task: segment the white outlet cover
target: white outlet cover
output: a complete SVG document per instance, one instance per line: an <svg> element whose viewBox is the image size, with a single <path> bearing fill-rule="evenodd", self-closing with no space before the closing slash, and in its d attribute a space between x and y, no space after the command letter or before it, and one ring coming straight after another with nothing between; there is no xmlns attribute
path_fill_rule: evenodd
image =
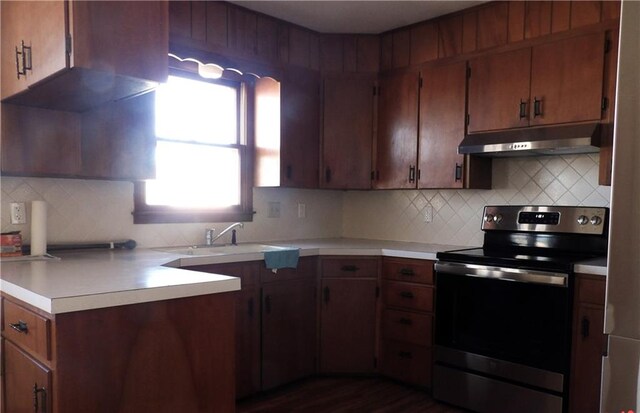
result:
<svg viewBox="0 0 640 413"><path fill-rule="evenodd" d="M11 217L11 224L26 224L27 220L26 215L26 207L24 201L19 203L10 203Z"/></svg>
<svg viewBox="0 0 640 413"><path fill-rule="evenodd" d="M425 207L424 212L424 222L427 223L431 223L433 220L433 207L430 205L429 205Z"/></svg>
<svg viewBox="0 0 640 413"><path fill-rule="evenodd" d="M303 203L298 203L298 218L306 218L306 205Z"/></svg>

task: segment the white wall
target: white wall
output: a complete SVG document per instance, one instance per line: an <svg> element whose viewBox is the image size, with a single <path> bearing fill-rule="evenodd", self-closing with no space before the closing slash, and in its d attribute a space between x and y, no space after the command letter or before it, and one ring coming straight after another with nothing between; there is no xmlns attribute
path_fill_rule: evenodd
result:
<svg viewBox="0 0 640 413"><path fill-rule="evenodd" d="M482 207L487 204L549 204L609 206L610 188L597 186L598 155L575 156L501 159L494 160L494 190L456 190L338 191L254 188L255 220L237 232L239 242L316 238L345 237L398 240L458 245L479 245L483 242L480 227ZM129 182L121 182L36 178L2 177L0 181L1 196L1 232L21 230L26 244L30 238L29 225L10 225L8 202L45 200L49 205L48 224L49 243L67 243L135 239L141 247L199 244L203 242L204 228L223 229L227 224L133 224L133 185ZM268 202L281 202L281 218L267 218ZM433 223L424 223L424 214L428 205L433 207ZM307 218L297 218L297 203L305 203Z"/></svg>

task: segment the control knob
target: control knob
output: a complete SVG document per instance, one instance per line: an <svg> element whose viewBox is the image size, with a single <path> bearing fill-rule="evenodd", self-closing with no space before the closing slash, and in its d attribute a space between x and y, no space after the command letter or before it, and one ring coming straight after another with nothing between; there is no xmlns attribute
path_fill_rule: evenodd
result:
<svg viewBox="0 0 640 413"><path fill-rule="evenodd" d="M494 216L490 213L485 215L484 220L486 222L492 222L494 220Z"/></svg>
<svg viewBox="0 0 640 413"><path fill-rule="evenodd" d="M496 223L500 223L501 222L503 218L501 214L498 214L493 217L493 221Z"/></svg>
<svg viewBox="0 0 640 413"><path fill-rule="evenodd" d="M589 222L589 218L588 217L584 215L580 215L577 219L578 224L583 225L585 225Z"/></svg>
<svg viewBox="0 0 640 413"><path fill-rule="evenodd" d="M590 221L592 225L600 225L602 223L602 219L598 216L593 216Z"/></svg>

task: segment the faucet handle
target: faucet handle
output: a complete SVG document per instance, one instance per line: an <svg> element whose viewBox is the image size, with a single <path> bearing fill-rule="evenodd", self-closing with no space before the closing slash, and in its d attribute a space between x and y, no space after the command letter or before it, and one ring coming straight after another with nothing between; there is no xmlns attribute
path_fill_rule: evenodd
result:
<svg viewBox="0 0 640 413"><path fill-rule="evenodd" d="M209 228L205 229L205 244L208 245L212 245L213 243L215 229L213 228Z"/></svg>

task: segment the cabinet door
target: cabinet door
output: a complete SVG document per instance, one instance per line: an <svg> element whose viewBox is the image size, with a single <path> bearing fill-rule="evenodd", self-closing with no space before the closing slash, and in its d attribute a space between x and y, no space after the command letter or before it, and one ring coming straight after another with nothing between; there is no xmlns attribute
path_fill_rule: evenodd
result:
<svg viewBox="0 0 640 413"><path fill-rule="evenodd" d="M236 300L236 398L242 398L256 393L260 391L260 335L259 290L254 287L247 288L243 287L241 291L237 293Z"/></svg>
<svg viewBox="0 0 640 413"><path fill-rule="evenodd" d="M418 91L419 75L416 71L415 72L397 73L381 77L379 83L378 112L378 128L376 150L376 171L375 188L382 189L416 188L417 174L418 104Z"/></svg>
<svg viewBox="0 0 640 413"><path fill-rule="evenodd" d="M51 385L51 371L38 363L10 342L3 339L4 359L4 412L50 412L52 392Z"/></svg>
<svg viewBox="0 0 640 413"><path fill-rule="evenodd" d="M37 2L1 2L1 38L2 67L1 71L2 99L27 89L27 87L67 67L67 57L65 53L66 30L65 25L65 17L67 6L64 1L41 1ZM30 56L32 70L27 70L26 75L17 76L16 59L22 62L21 55L16 56L16 48L22 52L22 43L31 49L26 51L26 57Z"/></svg>
<svg viewBox="0 0 640 413"><path fill-rule="evenodd" d="M372 373L374 369L376 317L376 291L377 281L373 279L323 279L321 287L320 361L320 373Z"/></svg>
<svg viewBox="0 0 640 413"><path fill-rule="evenodd" d="M604 33L595 33L556 42L533 47L532 56L531 83L531 95L532 109L530 113L530 125L541 125L594 120L600 120L602 113L602 93L604 62L604 52L605 42Z"/></svg>
<svg viewBox="0 0 640 413"><path fill-rule="evenodd" d="M570 413L597 413L599 409L603 346L605 338L603 334L604 316L604 307L588 304L580 304L578 308L577 324L575 329L573 351L573 364L570 394Z"/></svg>
<svg viewBox="0 0 640 413"><path fill-rule="evenodd" d="M462 171L464 156L457 153L458 146L464 137L466 78L466 62L458 62L448 65L426 67L421 73L422 85L420 92L419 178L418 183L418 188L461 188L463 184Z"/></svg>
<svg viewBox="0 0 640 413"><path fill-rule="evenodd" d="M319 133L320 93L319 75L315 72L309 70L288 68L281 84L281 160L280 168L281 186L313 189L318 187L319 149Z"/></svg>
<svg viewBox="0 0 640 413"><path fill-rule="evenodd" d="M262 388L266 390L314 374L316 354L316 292L315 279L297 279L264 284L262 294Z"/></svg>
<svg viewBox="0 0 640 413"><path fill-rule="evenodd" d="M343 189L369 189L371 185L371 164L374 102L373 97L374 80L373 76L357 75L338 75L325 78L323 82L323 122L322 165L320 183L322 188Z"/></svg>
<svg viewBox="0 0 640 413"><path fill-rule="evenodd" d="M469 118L468 133L492 130L497 130L528 126L528 114L532 113L529 106L529 94L531 63L531 49L527 48L510 52L485 56L470 61L469 96Z"/></svg>

